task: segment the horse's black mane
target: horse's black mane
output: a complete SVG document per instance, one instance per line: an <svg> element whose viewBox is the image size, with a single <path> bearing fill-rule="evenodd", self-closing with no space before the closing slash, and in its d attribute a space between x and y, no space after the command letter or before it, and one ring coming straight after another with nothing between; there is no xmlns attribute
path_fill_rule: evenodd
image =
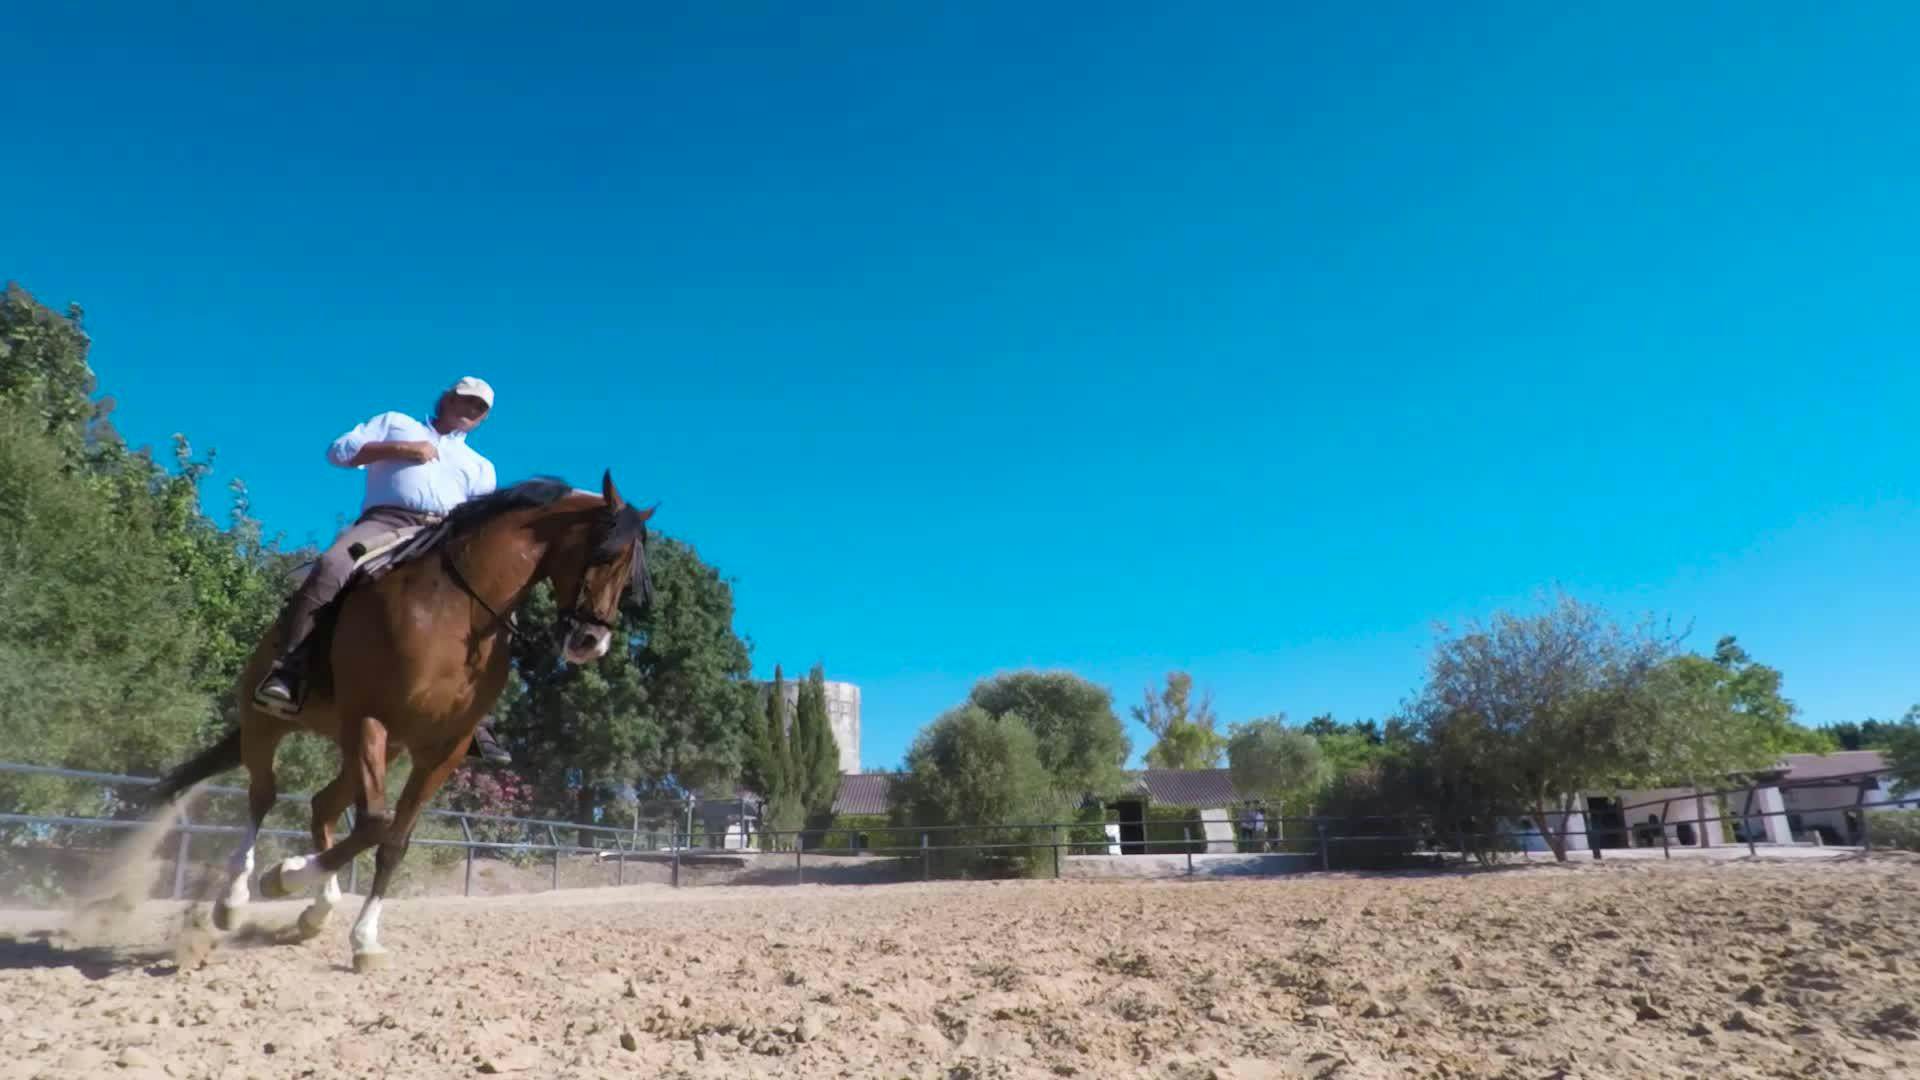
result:
<svg viewBox="0 0 1920 1080"><path fill-rule="evenodd" d="M448 535L458 536L477 529L502 514L516 510L544 508L571 494L582 493L579 489L555 477L536 476L462 503L447 516ZM645 519L631 505L627 505L616 515L596 546L595 559L611 559L637 539L644 543L647 535Z"/></svg>
<svg viewBox="0 0 1920 1080"><path fill-rule="evenodd" d="M554 477L539 476L510 485L461 503L448 516L446 524L450 535L460 535L479 528L502 514L516 510L544 508L577 491L574 487Z"/></svg>

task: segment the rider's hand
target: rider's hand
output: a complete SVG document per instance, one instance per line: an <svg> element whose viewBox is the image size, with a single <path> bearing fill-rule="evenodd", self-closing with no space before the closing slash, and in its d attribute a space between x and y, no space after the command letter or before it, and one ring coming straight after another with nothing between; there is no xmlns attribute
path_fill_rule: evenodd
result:
<svg viewBox="0 0 1920 1080"><path fill-rule="evenodd" d="M436 446L429 442L406 442L398 444L400 450L406 460L416 463L424 463L436 460L438 455Z"/></svg>

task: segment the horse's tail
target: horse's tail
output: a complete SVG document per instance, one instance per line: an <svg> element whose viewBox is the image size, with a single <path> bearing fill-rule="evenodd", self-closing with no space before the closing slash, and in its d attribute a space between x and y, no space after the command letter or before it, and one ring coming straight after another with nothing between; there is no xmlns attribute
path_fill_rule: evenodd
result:
<svg viewBox="0 0 1920 1080"><path fill-rule="evenodd" d="M170 772L149 789L145 797L149 804L157 806L171 801L200 782L242 764L242 730L237 726L218 742L204 750Z"/></svg>

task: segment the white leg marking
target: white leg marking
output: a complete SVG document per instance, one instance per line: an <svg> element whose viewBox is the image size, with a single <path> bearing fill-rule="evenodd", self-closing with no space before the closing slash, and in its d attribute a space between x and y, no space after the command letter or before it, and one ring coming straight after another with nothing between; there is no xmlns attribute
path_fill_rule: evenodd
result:
<svg viewBox="0 0 1920 1080"><path fill-rule="evenodd" d="M241 845L228 859L230 882L222 903L229 908L238 908L250 902L249 881L255 865L255 851L258 827L250 824Z"/></svg>
<svg viewBox="0 0 1920 1080"><path fill-rule="evenodd" d="M342 895L336 875L328 875L323 881L310 905L299 916L299 927L308 937L316 935L324 929Z"/></svg>
<svg viewBox="0 0 1920 1080"><path fill-rule="evenodd" d="M380 897L370 897L365 903L350 933L350 940L354 954L380 953L384 951L378 942L378 926L382 901Z"/></svg>

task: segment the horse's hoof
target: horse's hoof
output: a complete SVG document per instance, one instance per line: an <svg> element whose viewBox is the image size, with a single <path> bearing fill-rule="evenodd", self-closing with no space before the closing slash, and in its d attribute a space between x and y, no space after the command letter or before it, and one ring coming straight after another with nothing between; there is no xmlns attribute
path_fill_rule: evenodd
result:
<svg viewBox="0 0 1920 1080"><path fill-rule="evenodd" d="M233 909L224 902L218 902L213 906L211 918L212 924L220 932L228 932L234 929L235 918Z"/></svg>
<svg viewBox="0 0 1920 1080"><path fill-rule="evenodd" d="M353 970L357 974L361 974L384 970L389 964L389 954L383 950L375 951L354 953L352 961Z"/></svg>
<svg viewBox="0 0 1920 1080"><path fill-rule="evenodd" d="M311 907L302 911L298 919L298 931L302 940L310 940L323 932L331 916L331 910L317 910Z"/></svg>

